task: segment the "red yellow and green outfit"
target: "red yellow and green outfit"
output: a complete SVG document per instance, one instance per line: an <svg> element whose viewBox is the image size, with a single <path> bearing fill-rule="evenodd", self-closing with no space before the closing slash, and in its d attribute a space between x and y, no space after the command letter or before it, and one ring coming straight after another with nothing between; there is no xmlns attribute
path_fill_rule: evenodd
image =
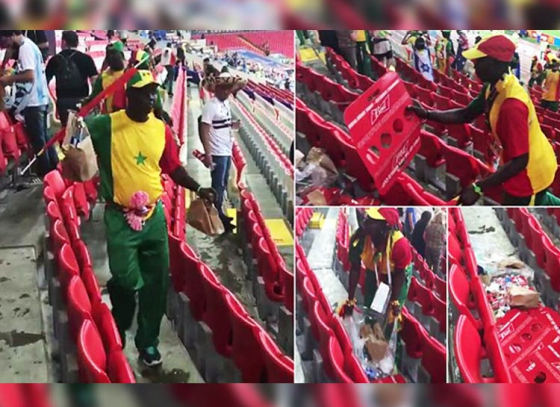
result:
<svg viewBox="0 0 560 407"><path fill-rule="evenodd" d="M543 85L544 89L541 104L543 108L550 110L554 112L558 112L558 103L560 99L560 71L556 70L556 71L550 69L546 71ZM558 63L557 59L554 63Z"/></svg>
<svg viewBox="0 0 560 407"><path fill-rule="evenodd" d="M444 37L441 37L437 42L435 47L436 63L436 67L439 72L445 75L451 75L451 66L453 62L454 55L453 54L453 45L451 41Z"/></svg>
<svg viewBox="0 0 560 407"><path fill-rule="evenodd" d="M514 197L532 197L531 205L540 205L535 200L537 194L548 189L553 183L557 169L557 163L553 148L541 129L534 106L529 96L516 77L511 73L504 76L502 80L496 84L494 93L489 85L485 86L479 96L468 107L483 112L487 105L491 105L488 117L492 135L496 145L501 146L501 165L504 165L518 157L529 154L529 161L527 166L523 171L506 181L503 185L505 192Z"/></svg>
<svg viewBox="0 0 560 407"><path fill-rule="evenodd" d="M141 350L157 346L161 322L166 306L169 255L166 220L160 199L164 191L161 180L162 173L171 174L181 165L178 158L178 150L170 129L151 113L147 122L139 123L130 119L124 109L111 114L95 116L86 120L98 159L101 183L101 193L107 204L104 221L106 226L109 263L112 277L108 284L115 319L122 335L132 324L135 311L135 294L139 292L138 330L136 338L136 347ZM133 195L141 190L149 197L142 230L137 232L130 227L125 217L125 211L130 208ZM151 73L140 73L132 78L128 86L141 88L154 82Z"/></svg>
<svg viewBox="0 0 560 407"><path fill-rule="evenodd" d="M365 294L364 302L366 307L370 306L375 296L378 284L376 280L376 268L379 275L387 275L395 270L405 270L406 277L400 292L396 298L402 308L407 298L412 272L412 253L409 241L408 241L400 230L392 230L388 238L388 241L385 252L381 253L376 250L370 236L355 241L351 252L357 253L360 257L363 264L366 269ZM369 217L375 220L386 220L376 207L365 211Z"/></svg>

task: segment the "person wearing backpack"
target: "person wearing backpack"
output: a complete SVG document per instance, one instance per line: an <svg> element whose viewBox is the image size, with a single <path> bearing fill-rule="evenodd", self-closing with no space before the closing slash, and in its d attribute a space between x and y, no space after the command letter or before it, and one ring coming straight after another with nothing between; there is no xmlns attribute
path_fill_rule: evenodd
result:
<svg viewBox="0 0 560 407"><path fill-rule="evenodd" d="M79 44L78 36L75 31L64 31L62 35L62 51L58 54L49 60L46 69L46 75L48 83L54 78L56 78L56 86L57 108L62 125L66 126L70 110L76 110L78 104L90 94L90 87L89 80L93 81L98 75L98 71L92 58L88 55L79 51L77 48Z"/></svg>

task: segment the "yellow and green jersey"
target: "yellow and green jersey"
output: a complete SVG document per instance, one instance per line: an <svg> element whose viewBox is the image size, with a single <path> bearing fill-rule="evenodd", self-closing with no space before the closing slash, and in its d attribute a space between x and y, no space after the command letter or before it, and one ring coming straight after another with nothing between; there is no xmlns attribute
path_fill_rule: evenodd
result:
<svg viewBox="0 0 560 407"><path fill-rule="evenodd" d="M124 207L130 207L131 199L136 192L143 191L147 193L150 206L157 203L164 191L161 181L161 173L173 174L181 164L178 158L178 149L170 130L161 120L150 114L148 121L141 123L131 120L123 109L115 113L93 117L86 120L98 159L101 182L101 194L106 201Z"/></svg>

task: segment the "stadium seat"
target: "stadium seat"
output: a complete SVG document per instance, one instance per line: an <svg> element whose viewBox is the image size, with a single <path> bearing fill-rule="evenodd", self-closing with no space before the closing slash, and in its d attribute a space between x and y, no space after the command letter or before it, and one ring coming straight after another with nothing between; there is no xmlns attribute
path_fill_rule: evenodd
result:
<svg viewBox="0 0 560 407"><path fill-rule="evenodd" d="M471 321L475 326L480 327L480 322L476 320L472 314L471 310L475 309L474 297L471 292L470 284L464 271L459 265L452 265L449 272L449 295L460 315L464 315L471 320Z"/></svg>
<svg viewBox="0 0 560 407"><path fill-rule="evenodd" d="M260 348L258 336L259 337L262 329L247 313L242 304L233 296L227 296L228 307L230 310L230 316L233 329L232 352L232 359L241 372L242 376L242 381L246 383L261 383L263 371L264 373L265 364L262 353L256 351Z"/></svg>
<svg viewBox="0 0 560 407"><path fill-rule="evenodd" d="M112 383L125 384L132 384L136 383L136 379L128 361L122 350L120 350L109 353L108 359L107 372Z"/></svg>
<svg viewBox="0 0 560 407"><path fill-rule="evenodd" d="M428 336L424 336L422 344L422 354L421 365L430 376L430 383L435 384L442 384L447 382L446 374L447 368L447 353L445 347L434 339Z"/></svg>
<svg viewBox="0 0 560 407"><path fill-rule="evenodd" d="M420 359L422 356L422 336L423 338L422 330L424 329L421 325L409 312L407 308L402 308L402 328L400 332L400 337L404 342L407 355L411 358L416 359Z"/></svg>
<svg viewBox="0 0 560 407"><path fill-rule="evenodd" d="M97 278L92 267L87 267L81 269L81 278L83 282L89 297L90 301L94 306L102 301L101 292L98 283Z"/></svg>
<svg viewBox="0 0 560 407"><path fill-rule="evenodd" d="M95 326L91 320L86 320L81 327L77 346L78 348L78 362L80 369L80 377L82 383L110 383L110 380L106 372L107 358L103 345L102 340Z"/></svg>
<svg viewBox="0 0 560 407"><path fill-rule="evenodd" d="M190 310L193 317L196 321L201 321L203 317L206 300L202 286L202 279L201 270L202 264L186 244L181 244L181 255L183 267L184 267L182 272L186 275L184 285L182 291L190 300Z"/></svg>
<svg viewBox="0 0 560 407"><path fill-rule="evenodd" d="M79 276L74 276L69 283L67 292L68 314L70 333L74 341L76 341L78 337L80 328L85 320L91 320L92 307L90 302L84 285Z"/></svg>
<svg viewBox="0 0 560 407"><path fill-rule="evenodd" d="M231 345L230 341L232 330L231 322L223 317L228 314L228 307L227 296L231 295L226 288L222 286L215 274L207 267L201 267L202 282L206 301L205 312L203 318L204 321L212 331L213 335L214 349L221 355L229 358L231 355Z"/></svg>
<svg viewBox="0 0 560 407"><path fill-rule="evenodd" d="M276 344L272 339L269 334L261 330L259 333L259 340L266 367L266 383L294 383L294 361L282 353Z"/></svg>
<svg viewBox="0 0 560 407"><path fill-rule="evenodd" d="M93 305L93 318L103 343L106 353L109 354L115 351L119 351L123 349L123 342L110 309L107 304L100 302Z"/></svg>
<svg viewBox="0 0 560 407"><path fill-rule="evenodd" d="M80 270L74 253L70 245L64 244L60 250L59 263L59 278L64 292L67 292L67 289L73 277L80 277Z"/></svg>
<svg viewBox="0 0 560 407"><path fill-rule="evenodd" d="M461 315L458 320L455 330L454 345L455 358L462 378L465 383L485 383L486 379L482 377L480 365L484 352L480 335L477 328L466 315Z"/></svg>
<svg viewBox="0 0 560 407"><path fill-rule="evenodd" d="M345 369L345 356L342 351L340 345L335 337L331 337L329 341L329 345L328 347L329 351L328 355L330 359L329 362L332 366L333 372L334 377L332 379L337 383L353 383L353 380L346 374Z"/></svg>
<svg viewBox="0 0 560 407"><path fill-rule="evenodd" d="M88 249L85 243L81 240L76 240L73 245L73 249L80 268L82 271L86 268L92 268L93 266L91 257Z"/></svg>

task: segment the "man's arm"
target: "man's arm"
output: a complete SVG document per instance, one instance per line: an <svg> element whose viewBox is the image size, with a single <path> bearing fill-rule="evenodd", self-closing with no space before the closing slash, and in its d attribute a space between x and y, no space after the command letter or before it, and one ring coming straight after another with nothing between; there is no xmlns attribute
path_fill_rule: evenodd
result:
<svg viewBox="0 0 560 407"><path fill-rule="evenodd" d="M392 272L392 287L390 303L398 300L400 296L401 291L405 281L406 274L404 269L395 268Z"/></svg>
<svg viewBox="0 0 560 407"><path fill-rule="evenodd" d="M477 183L477 184L483 191L489 188L500 185L517 175L521 172L526 169L529 161L529 155L528 153L521 156L515 158L509 162L505 165L501 167L493 174L487 178Z"/></svg>
<svg viewBox="0 0 560 407"><path fill-rule="evenodd" d="M485 107L485 99L484 97L485 89L484 87L479 96L470 103L467 107L463 108L444 111L427 110L416 102L413 106L409 107L410 110L415 113L418 117L432 121L445 124L464 124L473 122L478 117L485 113L484 111Z"/></svg>

